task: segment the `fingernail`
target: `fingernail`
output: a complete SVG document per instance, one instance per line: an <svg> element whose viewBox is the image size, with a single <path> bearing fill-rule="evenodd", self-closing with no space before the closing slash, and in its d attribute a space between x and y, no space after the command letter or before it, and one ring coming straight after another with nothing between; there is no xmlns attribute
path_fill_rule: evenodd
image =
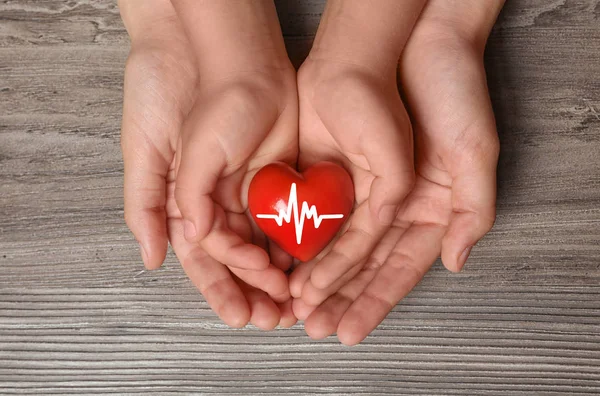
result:
<svg viewBox="0 0 600 396"><path fill-rule="evenodd" d="M464 249L459 258L457 263L458 265L458 269L460 272L464 266L468 258L470 253L473 246L468 246L468 247Z"/></svg>
<svg viewBox="0 0 600 396"><path fill-rule="evenodd" d="M387 225L391 224L394 220L397 214L398 208L396 205L385 205L380 209L379 214L379 219L383 224Z"/></svg>
<svg viewBox="0 0 600 396"><path fill-rule="evenodd" d="M145 249L142 245L142 244L138 242L140 251L144 265L147 265L148 263L148 256Z"/></svg>
<svg viewBox="0 0 600 396"><path fill-rule="evenodd" d="M188 240L195 238L197 234L196 229L194 225L191 221L186 219L185 221L184 219L184 237Z"/></svg>

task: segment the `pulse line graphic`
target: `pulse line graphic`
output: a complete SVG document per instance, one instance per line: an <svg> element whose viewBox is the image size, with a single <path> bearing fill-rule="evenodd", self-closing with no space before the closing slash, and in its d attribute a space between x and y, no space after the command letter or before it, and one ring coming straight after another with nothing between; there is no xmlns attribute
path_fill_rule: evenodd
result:
<svg viewBox="0 0 600 396"><path fill-rule="evenodd" d="M323 220L332 219L340 219L345 216L342 214L323 214L319 215L315 204L309 207L309 204L305 201L302 202L301 211L299 214L298 209L298 201L296 189L296 183L292 183L287 206L285 209L280 209L278 215L268 214L257 214L256 217L262 219L274 219L279 227L283 226L284 221L289 224L292 220L292 215L293 213L297 245L301 244L304 225L306 219L312 219L314 224L315 230L319 228Z"/></svg>

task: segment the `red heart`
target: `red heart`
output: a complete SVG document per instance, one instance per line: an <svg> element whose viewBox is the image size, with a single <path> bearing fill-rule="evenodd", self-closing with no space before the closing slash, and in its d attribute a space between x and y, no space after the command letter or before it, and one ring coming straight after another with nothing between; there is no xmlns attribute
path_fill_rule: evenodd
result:
<svg viewBox="0 0 600 396"><path fill-rule="evenodd" d="M288 253L302 261L307 261L315 257L332 239L349 216L354 202L354 191L352 181L345 169L331 162L320 162L300 174L284 163L273 163L262 168L253 178L249 187L249 208L255 222L268 237Z"/></svg>

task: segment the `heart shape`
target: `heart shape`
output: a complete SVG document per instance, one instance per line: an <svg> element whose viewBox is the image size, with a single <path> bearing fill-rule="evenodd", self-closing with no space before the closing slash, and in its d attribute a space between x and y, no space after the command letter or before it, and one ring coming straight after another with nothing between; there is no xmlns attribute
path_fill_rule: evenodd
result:
<svg viewBox="0 0 600 396"><path fill-rule="evenodd" d="M275 163L267 165L257 172L250 184L248 196L250 213L258 226L268 237L289 254L302 261L307 261L313 258L331 241L350 214L354 201L354 190L352 180L344 168L331 162L319 162L300 174L285 163Z"/></svg>

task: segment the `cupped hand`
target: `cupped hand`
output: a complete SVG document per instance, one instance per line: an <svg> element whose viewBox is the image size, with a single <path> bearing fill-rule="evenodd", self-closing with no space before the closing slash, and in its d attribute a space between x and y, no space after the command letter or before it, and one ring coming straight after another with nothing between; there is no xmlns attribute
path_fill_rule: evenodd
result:
<svg viewBox="0 0 600 396"><path fill-rule="evenodd" d="M381 72L357 65L348 64L331 59L309 57L301 67L298 78L300 109L300 147L299 166L301 170L321 160L327 160L341 163L349 172L354 182L356 206L340 237L332 244L330 249L316 259L298 266L291 275L290 286L293 295L314 303L320 303L311 299L317 290L327 290L340 285L343 280L356 274L362 269L373 249L390 226L397 213L401 202L411 189L414 181L412 132L409 118L396 88L396 74L394 68Z"/></svg>
<svg viewBox="0 0 600 396"><path fill-rule="evenodd" d="M233 327L245 326L249 321L261 328L271 328L277 325L288 326L294 323L284 270L289 260L284 254L272 248L273 261L282 268L275 267L261 248L249 246L253 242L266 248L267 240L254 229L246 214L246 198L247 185L253 173L264 164L277 160L292 162L296 159L295 96L293 73L286 70L272 78L266 78L262 72L248 71L238 78L203 79L199 72L197 58L170 0L120 1L121 14L132 41L132 47L126 66L124 88L124 109L122 131L122 147L125 169L125 215L127 224L140 244L143 260L148 269L158 268L164 260L169 240L187 274L222 320ZM206 209L206 195L197 195L198 206L213 213L196 235L206 234L202 245L186 239L180 206L189 204L195 198L184 195L190 191L199 192L198 187L207 188L212 185L210 209ZM210 177L201 177L206 172ZM256 271L243 268L261 269Z"/></svg>
<svg viewBox="0 0 600 396"><path fill-rule="evenodd" d="M339 340L346 344L356 344L365 338L385 317L389 312L423 277L437 257L441 255L444 265L452 271L460 271L473 247L492 227L495 217L496 173L499 146L493 113L487 89L483 58L485 43L503 2L495 0L493 9L479 1L447 2L443 0L429 0L403 52L400 67L401 80L414 121L416 183L401 208L392 225L359 273L346 275L331 287L320 290L311 289L302 293L302 299L294 300L294 312L299 319L305 319L305 329L312 338L322 338L337 332Z"/></svg>
<svg viewBox="0 0 600 396"><path fill-rule="evenodd" d="M426 0L395 1L382 0L377 8L362 0L328 0L311 51L298 73L300 154L299 167L303 169L320 160L328 160L340 163L350 172L355 188L355 208L340 236L316 259L298 266L290 276L290 290L293 296L311 304L320 303L315 297L325 291L331 294L363 268L376 245L391 225L403 200L412 188L415 179L412 130L410 120L397 89L397 68L398 60Z"/></svg>

